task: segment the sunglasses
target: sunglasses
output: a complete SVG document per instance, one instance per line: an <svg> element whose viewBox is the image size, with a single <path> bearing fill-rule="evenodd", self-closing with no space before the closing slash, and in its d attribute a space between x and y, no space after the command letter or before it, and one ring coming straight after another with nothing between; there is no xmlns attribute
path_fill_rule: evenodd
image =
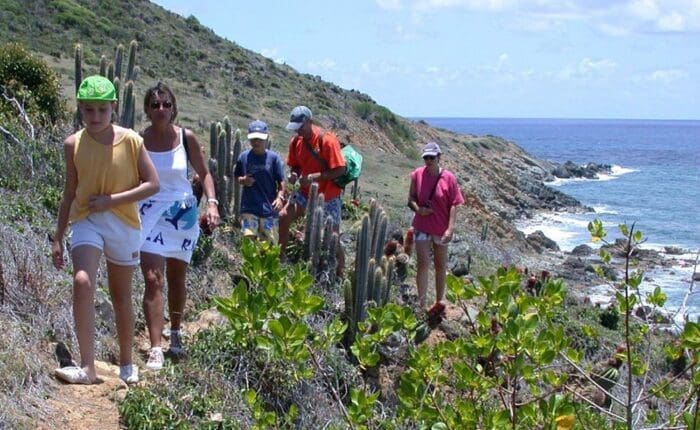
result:
<svg viewBox="0 0 700 430"><path fill-rule="evenodd" d="M427 155L422 157L425 160L435 160L437 157L433 155Z"/></svg>
<svg viewBox="0 0 700 430"><path fill-rule="evenodd" d="M162 106L163 108L168 109L172 107L172 103L169 101L166 101L162 102L152 102L150 103L150 107L153 109L158 109Z"/></svg>

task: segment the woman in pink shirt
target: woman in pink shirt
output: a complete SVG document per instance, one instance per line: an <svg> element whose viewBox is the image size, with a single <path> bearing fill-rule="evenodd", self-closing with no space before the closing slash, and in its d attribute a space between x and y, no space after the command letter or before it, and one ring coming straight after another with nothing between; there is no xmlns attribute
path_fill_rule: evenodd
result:
<svg viewBox="0 0 700 430"><path fill-rule="evenodd" d="M444 300L447 266L448 244L452 239L456 215L457 206L464 203L463 196L456 179L453 173L440 167L441 150L437 143L429 142L423 148L422 155L424 162L424 166L418 168L411 173L411 182L408 200L408 207L416 213L412 223L414 231L414 237L417 259L417 270L416 281L420 306L424 309L428 278L431 250L435 269L435 282L436 294L434 308L444 309Z"/></svg>

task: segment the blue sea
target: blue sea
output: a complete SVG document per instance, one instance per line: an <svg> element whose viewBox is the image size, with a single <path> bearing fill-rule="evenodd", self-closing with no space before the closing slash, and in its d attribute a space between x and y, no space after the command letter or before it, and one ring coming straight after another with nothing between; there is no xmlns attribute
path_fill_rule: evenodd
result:
<svg viewBox="0 0 700 430"><path fill-rule="evenodd" d="M595 209L595 213L577 214L563 214L543 213L533 219L520 222L517 227L527 233L540 229L564 250L570 250L578 244L591 244L586 225L593 219L600 218L608 230L608 238L612 241L620 236L616 226L621 223L634 224L647 240L643 247L663 250L665 246L681 247L687 251L674 265L673 269L657 269L648 274L645 290L660 285L669 296L668 309L680 306L690 285L695 257L700 247L700 121L649 120L503 119L442 118L420 118L432 125L460 133L499 136L513 142L538 158L559 162L571 161L581 164L591 162L613 165L612 173L597 180L559 180L550 185ZM691 296L688 302L692 316L700 313L700 297Z"/></svg>

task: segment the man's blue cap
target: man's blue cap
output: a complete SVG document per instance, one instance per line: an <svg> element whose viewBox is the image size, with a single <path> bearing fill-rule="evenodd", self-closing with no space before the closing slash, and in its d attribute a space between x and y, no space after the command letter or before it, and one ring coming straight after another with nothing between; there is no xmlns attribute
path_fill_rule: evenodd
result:
<svg viewBox="0 0 700 430"><path fill-rule="evenodd" d="M249 140L254 139L258 139L267 140L268 136L268 125L264 122L260 120L255 120L249 124L248 131L248 136L247 136Z"/></svg>
<svg viewBox="0 0 700 430"><path fill-rule="evenodd" d="M286 127L287 130L294 131L298 130L302 126L306 120L310 120L312 117L312 112L308 107L304 106L298 106L293 109L291 113L289 122Z"/></svg>

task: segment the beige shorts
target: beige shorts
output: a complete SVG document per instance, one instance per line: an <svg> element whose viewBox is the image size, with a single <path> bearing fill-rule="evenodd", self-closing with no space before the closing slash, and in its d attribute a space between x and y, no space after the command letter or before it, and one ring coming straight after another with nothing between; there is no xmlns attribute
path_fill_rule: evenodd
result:
<svg viewBox="0 0 700 430"><path fill-rule="evenodd" d="M109 262L123 266L139 265L140 230L129 226L110 211L90 213L86 218L71 223L72 234L70 244L71 250L81 246L92 246L102 251Z"/></svg>
<svg viewBox="0 0 700 430"><path fill-rule="evenodd" d="M268 241L274 245L278 243L279 233L279 221L277 217L261 217L251 214L241 214L241 230L244 237L256 238L260 240Z"/></svg>
<svg viewBox="0 0 700 430"><path fill-rule="evenodd" d="M435 245L446 246L448 245L442 242L442 235L428 234L430 233L421 232L416 230L414 233L414 241L418 242L419 241L427 241L432 240Z"/></svg>

